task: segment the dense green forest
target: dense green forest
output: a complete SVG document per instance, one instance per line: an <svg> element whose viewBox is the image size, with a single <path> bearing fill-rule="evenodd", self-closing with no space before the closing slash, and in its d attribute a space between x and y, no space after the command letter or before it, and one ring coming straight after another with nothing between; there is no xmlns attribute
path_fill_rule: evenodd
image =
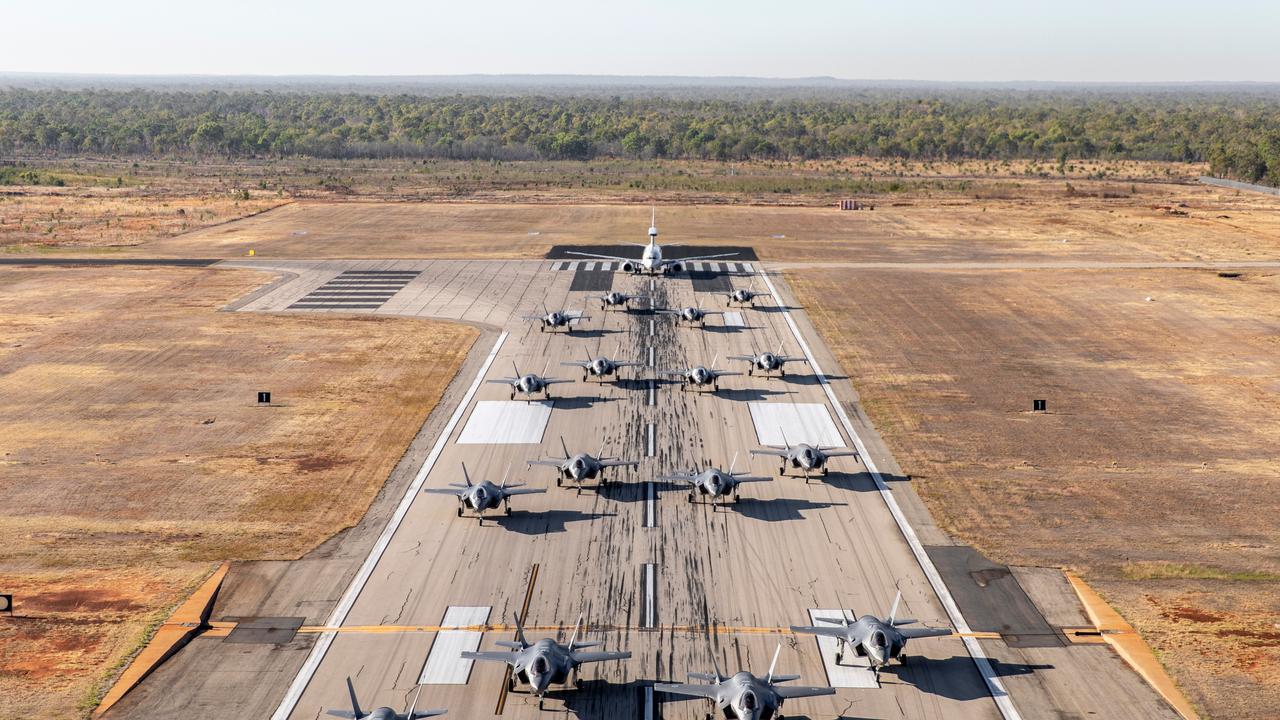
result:
<svg viewBox="0 0 1280 720"><path fill-rule="evenodd" d="M22 154L180 155L362 157L444 157L458 159L589 159L596 156L708 159L810 159L861 155L915 159L1111 158L1210 162L1213 174L1280 186L1280 95L1223 92L951 91L912 95L909 91L844 93L831 99L777 97L723 98L572 96L436 96L306 92L12 89L0 91L0 151Z"/></svg>

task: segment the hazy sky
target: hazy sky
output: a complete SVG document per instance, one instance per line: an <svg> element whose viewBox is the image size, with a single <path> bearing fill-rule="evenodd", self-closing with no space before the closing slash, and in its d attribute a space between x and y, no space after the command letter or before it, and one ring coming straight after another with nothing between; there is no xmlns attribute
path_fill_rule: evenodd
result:
<svg viewBox="0 0 1280 720"><path fill-rule="evenodd" d="M61 0L0 0L4 29L0 50L0 71L148 74L373 74L384 75L495 73L801 76L831 76L856 79L1150 81L1235 80L1280 81L1280 0L1117 0L944 2L940 0L762 1L647 0L619 3L606 1L382 0L243 1Z"/></svg>

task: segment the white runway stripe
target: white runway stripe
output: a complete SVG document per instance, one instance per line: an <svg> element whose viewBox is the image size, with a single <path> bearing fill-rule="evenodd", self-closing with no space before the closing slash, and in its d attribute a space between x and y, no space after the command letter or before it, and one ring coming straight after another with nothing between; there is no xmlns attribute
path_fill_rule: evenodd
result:
<svg viewBox="0 0 1280 720"><path fill-rule="evenodd" d="M460 658L461 652L473 652L479 649L482 632L448 630L437 633L418 680L418 684L435 684L466 685L474 661ZM442 626L461 626L482 625L487 623L491 608L487 606L479 607L449 606L441 623Z"/></svg>

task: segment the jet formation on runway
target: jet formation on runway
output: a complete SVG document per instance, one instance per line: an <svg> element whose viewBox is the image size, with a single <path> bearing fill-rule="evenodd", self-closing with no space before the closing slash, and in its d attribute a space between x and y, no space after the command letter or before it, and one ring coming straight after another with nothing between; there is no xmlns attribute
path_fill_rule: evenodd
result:
<svg viewBox="0 0 1280 720"><path fill-rule="evenodd" d="M461 652L461 659L506 663L511 669L508 692L523 686L539 698L539 709L550 685L576 685L576 670L585 663L630 659L631 652L585 651L599 643L581 640L582 617L565 645L549 637L530 643L525 636L522 617L515 616L516 640L495 642L505 650ZM656 692L711 700L719 716L741 720L778 718L784 699L835 694L834 688L781 685L800 676L776 676L777 652L764 679L744 670L725 678L716 667L714 673L690 673L687 684L656 683ZM916 621L895 618L901 593L884 621L867 614L852 622L846 617L813 619L823 626L791 626L792 632L833 637L836 641L836 663L841 663L846 648L866 659L876 673L892 659L906 660L902 652L908 639L949 635L951 629L903 628ZM737 453L726 471L708 462L704 468L671 469L655 479L687 488L689 503L704 497L714 513L731 498L737 505L740 485L774 480L736 471ZM509 516L511 496L548 491L507 482L473 482L464 464L461 481L446 488L427 488L424 493L454 495L459 518L471 511L483 525L485 511L502 508ZM595 455L582 451L572 453L561 436L562 457L530 459L526 465L555 467L557 487L569 481L579 493L589 479L604 487L606 469L639 466L641 461L605 456L603 443ZM779 475L786 478L788 469L799 470L807 482L815 471L826 477L830 458L857 455L856 451L788 441L783 433L783 445L749 449L749 456L772 455L780 459ZM684 270L690 261L735 256L731 253L678 259L663 258L655 222L649 229L649 239L639 259L578 253L574 255L617 261L620 271L664 276ZM652 296L610 292L598 297L603 311L633 312L633 303L644 301L650 314L673 317L676 324L704 328L707 316L722 313L693 306L672 309L652 307ZM745 374L716 368L716 359L708 365L654 371L657 376L681 384L682 389L719 392L719 378ZM590 355L584 348L583 360L560 363L582 370L582 381L620 382L622 368L643 366L641 361ZM509 386L512 401L519 395L531 402L538 395L550 400L549 385L574 381L521 371L513 365L514 375L486 381ZM785 378L785 364L810 364L807 356L786 356L779 350L728 356L732 360L748 363L747 375L774 373ZM543 305L540 312L523 316L543 331L563 329L568 336L579 322L590 318L575 310L549 310ZM406 715L383 707L366 714L359 708L354 689L348 679L352 710L328 710L331 715L355 718L422 718L442 714L444 710L418 711L412 706ZM724 292L727 306L754 307L758 294L753 285Z"/></svg>

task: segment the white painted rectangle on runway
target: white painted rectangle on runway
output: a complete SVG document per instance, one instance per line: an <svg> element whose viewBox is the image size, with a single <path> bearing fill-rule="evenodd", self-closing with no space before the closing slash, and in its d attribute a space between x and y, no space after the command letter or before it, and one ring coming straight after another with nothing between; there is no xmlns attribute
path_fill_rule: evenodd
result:
<svg viewBox="0 0 1280 720"><path fill-rule="evenodd" d="M846 646L842 661L838 666L835 661L836 639L831 637L815 636L820 654L826 671L829 686L839 688L855 688L876 689L879 685L867 659L856 655L854 651ZM836 619L841 617L844 611L835 609L808 609L812 626L822 627L827 626L838 626L838 623L820 622L818 618Z"/></svg>
<svg viewBox="0 0 1280 720"><path fill-rule="evenodd" d="M741 313L736 311L725 311L723 314L724 325L731 327L744 327L745 325L744 319Z"/></svg>
<svg viewBox="0 0 1280 720"><path fill-rule="evenodd" d="M749 407L759 443L763 445L776 445L804 443L829 447L844 447L844 442L830 415L826 405L817 403L781 403L749 402Z"/></svg>
<svg viewBox="0 0 1280 720"><path fill-rule="evenodd" d="M644 588L644 603L642 613L642 628L655 628L657 624L656 592L656 563L647 563L642 566L642 576Z"/></svg>
<svg viewBox="0 0 1280 720"><path fill-rule="evenodd" d="M541 442L553 408L553 401L481 401L477 403L458 439L456 444L537 444Z"/></svg>
<svg viewBox="0 0 1280 720"><path fill-rule="evenodd" d="M479 649L482 632L446 630L437 633L419 679L418 684L466 685L474 661L460 658L461 652L473 652ZM491 608L487 606L481 607L449 606L441 623L442 626L463 626L482 625L487 623Z"/></svg>

